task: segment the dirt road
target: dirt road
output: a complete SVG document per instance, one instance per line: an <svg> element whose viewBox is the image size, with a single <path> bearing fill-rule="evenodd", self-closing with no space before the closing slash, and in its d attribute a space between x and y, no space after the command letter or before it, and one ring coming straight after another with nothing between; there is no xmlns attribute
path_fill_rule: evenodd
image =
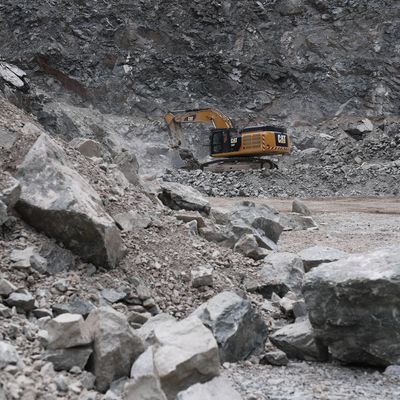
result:
<svg viewBox="0 0 400 400"><path fill-rule="evenodd" d="M293 231L283 232L279 241L280 251L296 252L310 246L319 245L334 247L351 253L366 251L385 246L400 245L400 198L389 197L391 198L332 198L305 200L303 201L311 211L314 219L320 229L312 231ZM245 198L260 204L265 204L275 208L279 211L287 213L291 211L292 200L258 197L260 198ZM246 199L230 198L209 198L212 206L229 206Z"/></svg>

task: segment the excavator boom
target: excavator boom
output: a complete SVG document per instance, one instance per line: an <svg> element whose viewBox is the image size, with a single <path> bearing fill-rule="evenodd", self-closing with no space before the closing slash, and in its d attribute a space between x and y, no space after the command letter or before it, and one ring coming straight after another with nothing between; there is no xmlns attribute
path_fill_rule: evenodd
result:
<svg viewBox="0 0 400 400"><path fill-rule="evenodd" d="M229 118L219 111L211 108L200 109L179 111L169 111L164 117L165 120L169 128L173 148L178 148L182 143L182 124L187 123L207 123L212 124L214 128L221 129L229 129L233 128L233 123Z"/></svg>

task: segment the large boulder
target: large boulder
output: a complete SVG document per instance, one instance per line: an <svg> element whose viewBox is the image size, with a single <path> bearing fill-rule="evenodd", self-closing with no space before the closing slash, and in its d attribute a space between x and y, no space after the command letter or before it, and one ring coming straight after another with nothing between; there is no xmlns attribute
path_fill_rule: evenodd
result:
<svg viewBox="0 0 400 400"><path fill-rule="evenodd" d="M241 400L242 398L240 394L233 388L231 384L226 378L221 377L217 377L212 380L208 382L201 384L196 384L192 386L186 390L181 392L177 394L176 400Z"/></svg>
<svg viewBox="0 0 400 400"><path fill-rule="evenodd" d="M336 261L342 258L347 256L347 253L337 249L323 246L312 246L314 247L307 248L299 252L299 257L303 260L304 270L307 272L321 264L324 263Z"/></svg>
<svg viewBox="0 0 400 400"><path fill-rule="evenodd" d="M78 254L86 261L99 266L114 267L123 254L123 244L117 227L112 219L103 209L100 197L86 181L73 169L69 165L62 148L46 134L42 134L29 151L18 171L17 177L21 185L21 195L16 207L23 219L31 225L44 232L49 236L61 241L65 246Z"/></svg>
<svg viewBox="0 0 400 400"><path fill-rule="evenodd" d="M20 195L21 190L19 182L15 179L8 173L0 170L0 226L4 225L9 219L9 214L11 210L14 206L18 199Z"/></svg>
<svg viewBox="0 0 400 400"><path fill-rule="evenodd" d="M3 341L0 341L0 370L11 364L12 365L16 365L19 361L20 360L17 352L15 348L15 347L8 343Z"/></svg>
<svg viewBox="0 0 400 400"><path fill-rule="evenodd" d="M86 330L84 321L82 316L78 314L72 314L66 313L60 315L57 317L48 321L45 327L48 333L47 346L50 349L64 349L73 347L86 345L91 343L91 338Z"/></svg>
<svg viewBox="0 0 400 400"><path fill-rule="evenodd" d="M129 376L131 367L133 363L144 350L144 346L142 341L134 332L130 326L125 315L108 307L100 307L90 313L85 322L86 329L93 341L93 353L90 368L96 377L96 387L99 391L104 392L109 388L111 382L120 378Z"/></svg>
<svg viewBox="0 0 400 400"><path fill-rule="evenodd" d="M309 312L310 319L317 337L327 346L333 357L343 362L351 363L356 362L379 366L385 366L400 363L400 320L398 316L400 292L400 251L398 247L377 250L366 254L353 255L335 262L321 265L306 274L303 291Z"/></svg>
<svg viewBox="0 0 400 400"><path fill-rule="evenodd" d="M303 262L299 257L291 253L284 252L280 253L271 253L263 262L261 271L259 273L259 280L256 282L252 282L248 287L248 291L255 291L263 295L264 298L270 299L274 292L280 296L285 296L287 292L291 291L298 295L301 294L302 285L304 276Z"/></svg>
<svg viewBox="0 0 400 400"><path fill-rule="evenodd" d="M196 190L192 188L178 183L170 182L162 182L160 185L160 191L158 195L159 199L163 202L163 204L175 210L179 210L183 209L202 212L209 215L210 207L208 200L200 193Z"/></svg>
<svg viewBox="0 0 400 400"><path fill-rule="evenodd" d="M160 380L162 389L169 400L173 400L178 392L186 389L196 383L206 382L219 374L219 367L220 363L217 344L212 334L202 323L197 317L191 317L175 323L167 325L156 326L154 330L154 365Z"/></svg>
<svg viewBox="0 0 400 400"><path fill-rule="evenodd" d="M134 185L140 184L139 171L139 164L135 154L125 151L123 151L116 156L114 160L120 170L128 181L130 183Z"/></svg>
<svg viewBox="0 0 400 400"><path fill-rule="evenodd" d="M315 334L309 320L305 318L305 320L288 325L282 328L270 335L270 341L290 358L312 361L326 361L328 358L327 348L321 344L315 336Z"/></svg>
<svg viewBox="0 0 400 400"><path fill-rule="evenodd" d="M161 387L161 383L154 362L154 351L153 347L149 347L144 353L140 355L136 362L133 365L131 371L131 381L124 387L124 400L167 400L166 396Z"/></svg>
<svg viewBox="0 0 400 400"><path fill-rule="evenodd" d="M219 348L221 362L233 362L245 359L255 352L262 351L267 337L267 328L261 317L253 309L249 300L244 299L232 292L222 292L211 299L202 305L192 314L200 319L206 327L210 329L217 341Z"/></svg>
<svg viewBox="0 0 400 400"><path fill-rule="evenodd" d="M268 250L277 250L277 242L283 230L279 213L275 210L265 205L257 205L253 202L243 201L230 208L212 208L211 213L215 223L199 229L200 232L207 240L216 242L227 247L234 248L244 254L255 259L259 259L268 254Z"/></svg>

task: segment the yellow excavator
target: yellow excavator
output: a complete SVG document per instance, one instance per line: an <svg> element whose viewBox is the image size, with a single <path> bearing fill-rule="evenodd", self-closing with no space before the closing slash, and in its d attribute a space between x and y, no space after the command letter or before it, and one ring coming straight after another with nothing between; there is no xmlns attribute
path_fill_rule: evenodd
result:
<svg viewBox="0 0 400 400"><path fill-rule="evenodd" d="M260 168L277 168L277 165L272 160L261 158L264 156L289 154L291 149L291 141L284 128L273 126L259 126L247 127L239 130L235 128L231 120L218 110L211 108L198 109L179 111L170 111L165 114L164 118L169 128L171 144L172 148L181 150L180 154L182 159L191 160L191 167L209 167L214 164L220 166L219 170L234 170L246 168L253 168L256 166ZM183 140L182 125L188 123L198 123L211 124L213 127L210 134L210 156L216 160L200 164L193 162L192 158L194 158L190 151L181 148ZM209 168L215 170L219 168Z"/></svg>

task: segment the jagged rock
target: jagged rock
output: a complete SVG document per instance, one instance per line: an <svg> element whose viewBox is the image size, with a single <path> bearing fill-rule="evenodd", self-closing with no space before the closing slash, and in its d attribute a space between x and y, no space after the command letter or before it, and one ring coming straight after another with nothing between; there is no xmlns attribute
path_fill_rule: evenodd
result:
<svg viewBox="0 0 400 400"><path fill-rule="evenodd" d="M10 296L4 302L10 307L16 307L17 311L21 313L25 313L31 311L35 308L35 299L28 291L23 289L20 289L8 295Z"/></svg>
<svg viewBox="0 0 400 400"><path fill-rule="evenodd" d="M114 160L120 170L131 184L137 185L140 184L139 173L139 164L135 155L131 153L124 151L116 156Z"/></svg>
<svg viewBox="0 0 400 400"><path fill-rule="evenodd" d="M328 358L328 352L326 347L321 344L318 340L316 340L314 332L309 320L308 319L303 321L297 322L286 326L273 333L269 338L272 343L281 350L290 358L294 358L309 361L326 361Z"/></svg>
<svg viewBox="0 0 400 400"><path fill-rule="evenodd" d="M12 310L4 305L0 303L0 316L3 318L11 318L12 316Z"/></svg>
<svg viewBox="0 0 400 400"><path fill-rule="evenodd" d="M92 157L101 158L102 154L102 147L100 143L94 140L85 138L74 138L70 143L70 145L76 149L83 155L87 157Z"/></svg>
<svg viewBox="0 0 400 400"><path fill-rule="evenodd" d="M127 212L114 215L113 217L118 226L125 231L137 231L141 229L145 229L151 226L152 222L152 218L148 216L133 210Z"/></svg>
<svg viewBox="0 0 400 400"><path fill-rule="evenodd" d="M31 259L34 255L38 254L35 247L33 246L29 246L22 250L13 250L10 254L10 259L13 263L13 267L20 269L29 269L31 266Z"/></svg>
<svg viewBox="0 0 400 400"><path fill-rule="evenodd" d="M302 299L295 301L292 306L294 316L296 317L294 318L302 318L307 316L308 314L308 312L306 304L304 300Z"/></svg>
<svg viewBox="0 0 400 400"><path fill-rule="evenodd" d="M272 253L265 259L262 265L262 268L259 274L261 280L250 284L252 285L248 287L248 291L255 291L263 295L264 298L270 299L273 292L283 297L288 291L292 291L297 294L301 294L302 285L304 274L303 262L299 257L291 253L283 252L281 253Z"/></svg>
<svg viewBox="0 0 400 400"><path fill-rule="evenodd" d="M116 289L103 289L101 292L101 296L108 302L112 304L115 303L116 303L124 299L127 295L125 292L114 290Z"/></svg>
<svg viewBox="0 0 400 400"><path fill-rule="evenodd" d="M65 349L47 350L44 356L43 360L53 363L55 371L62 370L68 371L75 366L79 367L82 371L84 369L87 363L89 358L93 351L91 347L85 346L77 347Z"/></svg>
<svg viewBox="0 0 400 400"><path fill-rule="evenodd" d="M46 348L51 349L65 349L90 344L92 340L85 326L84 320L82 316L78 314L62 314L48 321L45 325L48 335Z"/></svg>
<svg viewBox="0 0 400 400"><path fill-rule="evenodd" d="M292 212L293 212L306 216L311 216L311 213L307 206L301 201L299 199L295 199L292 203Z"/></svg>
<svg viewBox="0 0 400 400"><path fill-rule="evenodd" d="M210 210L210 206L208 200L204 198L202 194L193 188L176 183L168 182L161 182L160 187L160 192L157 197L163 202L163 204L174 210L179 210L183 209L202 212L209 215Z"/></svg>
<svg viewBox="0 0 400 400"><path fill-rule="evenodd" d="M149 319L148 315L147 315L143 313L139 313L134 311L130 311L127 316L128 322L131 324L137 324L142 325L146 323Z"/></svg>
<svg viewBox="0 0 400 400"><path fill-rule="evenodd" d="M124 315L108 307L100 307L90 313L85 323L85 325L93 341L93 350L92 362L90 370L96 375L96 387L99 391L104 392L108 389L111 383L115 380L129 375L132 364L144 350L144 346L142 340L133 331Z"/></svg>
<svg viewBox="0 0 400 400"><path fill-rule="evenodd" d="M328 347L333 357L343 362L349 362L364 363L377 366L386 366L397 363L400 358L400 321L397 315L400 292L400 251L397 246L392 248L380 249L366 254L352 255L348 257L314 269L306 275L303 291L309 312L310 320L314 328L316 336Z"/></svg>
<svg viewBox="0 0 400 400"><path fill-rule="evenodd" d="M385 370L383 373L384 375L389 376L397 377L400 376L400 365L389 365Z"/></svg>
<svg viewBox="0 0 400 400"><path fill-rule="evenodd" d="M218 375L220 362L218 354L218 346L212 334L201 322L197 317L190 317L178 322L159 325L154 328L154 364L161 383L161 387L169 400L173 400L178 392L184 390L193 384L207 381Z"/></svg>
<svg viewBox="0 0 400 400"><path fill-rule="evenodd" d="M82 299L77 298L72 301L68 303L60 304L55 304L52 306L52 310L55 316L67 313L74 314L79 314L85 317L92 311L96 308L92 302Z"/></svg>
<svg viewBox="0 0 400 400"><path fill-rule="evenodd" d="M19 361L19 357L15 347L10 344L3 341L0 341L0 370L11 364L12 365L16 365Z"/></svg>
<svg viewBox="0 0 400 400"><path fill-rule="evenodd" d="M3 278L0 278L0 296L5 297L9 296L11 293L17 290L17 287L7 280Z"/></svg>
<svg viewBox="0 0 400 400"><path fill-rule="evenodd" d="M176 218L186 223L194 221L198 222L197 223L197 228L202 228L206 226L205 220L204 219L199 212L195 211L192 212L188 211L186 212L180 212L176 214L175 215Z"/></svg>
<svg viewBox="0 0 400 400"><path fill-rule="evenodd" d="M13 177L8 173L4 171L0 171L0 201L4 203L7 208L8 213L14 206L18 200L21 192L21 188L19 182Z"/></svg>
<svg viewBox="0 0 400 400"><path fill-rule="evenodd" d="M186 390L181 392L177 394L176 400L242 400L241 395L234 389L229 381L225 378L221 377L217 377L208 382L202 384L200 383L196 384L192 386Z"/></svg>
<svg viewBox="0 0 400 400"><path fill-rule="evenodd" d="M75 266L75 257L72 252L66 249L61 247L54 243L50 244L45 244L40 250L40 255L46 259L47 263L46 272L51 275L53 275L73 269Z"/></svg>
<svg viewBox="0 0 400 400"><path fill-rule="evenodd" d="M53 318L53 314L51 310L44 308L36 308L38 309L34 309L32 312L35 317L39 319L42 318L47 318L45 317Z"/></svg>
<svg viewBox="0 0 400 400"><path fill-rule="evenodd" d="M347 256L345 252L333 248L320 246L315 246L303 250L297 255L303 260L304 270L307 272L323 263L333 262Z"/></svg>
<svg viewBox="0 0 400 400"><path fill-rule="evenodd" d="M222 292L214 297L194 311L192 315L196 316L202 321L204 325L210 329L217 341L219 347L220 357L222 362L233 362L245 359L251 355L260 351L263 349L267 336L267 328L261 317L253 309L249 300L244 299L232 292Z"/></svg>
<svg viewBox="0 0 400 400"><path fill-rule="evenodd" d="M25 81L26 73L18 67L14 65L4 62L0 62L0 78L4 79L7 83L13 86L18 89L23 90L27 89L27 85Z"/></svg>
<svg viewBox="0 0 400 400"><path fill-rule="evenodd" d="M248 257L258 260L265 258L270 252L265 248L259 247L255 234L246 234L237 241L234 246L234 250Z"/></svg>
<svg viewBox="0 0 400 400"><path fill-rule="evenodd" d="M366 118L356 123L351 123L343 130L354 138L358 140L362 139L365 135L366 133L371 132L372 132L374 127L372 122L368 119Z"/></svg>
<svg viewBox="0 0 400 400"><path fill-rule="evenodd" d="M9 219L7 207L0 199L0 227L4 225Z"/></svg>
<svg viewBox="0 0 400 400"><path fill-rule="evenodd" d="M145 344L148 346L154 343L154 331L156 327L160 327L164 326L167 327L174 324L176 322L175 318L168 314L164 313L161 313L151 318L139 329L134 332L141 337Z"/></svg>
<svg viewBox="0 0 400 400"><path fill-rule="evenodd" d="M166 396L162 389L159 377L154 362L154 351L152 347L149 347L137 360L133 365L131 371L131 375L132 380L124 387L124 399L129 400L167 400Z"/></svg>
<svg viewBox="0 0 400 400"><path fill-rule="evenodd" d="M262 359L260 361L261 364L268 364L276 366L283 366L287 365L289 362L286 353L280 350L274 350L276 351L271 351L266 353Z"/></svg>
<svg viewBox="0 0 400 400"><path fill-rule="evenodd" d="M29 151L18 171L17 177L21 184L22 193L16 207L23 219L35 228L64 243L66 247L78 253L84 260L100 266L114 267L123 254L123 245L118 230L110 216L104 211L100 197L82 177L69 166L63 151L52 139L43 133Z"/></svg>
<svg viewBox="0 0 400 400"><path fill-rule="evenodd" d="M294 231L307 230L314 230L319 228L311 216L306 216L293 213L281 216L280 221L286 231L290 230Z"/></svg>
<svg viewBox="0 0 400 400"><path fill-rule="evenodd" d="M213 286L213 267L210 265L204 265L200 266L196 269L191 271L191 286L195 288L205 286Z"/></svg>

